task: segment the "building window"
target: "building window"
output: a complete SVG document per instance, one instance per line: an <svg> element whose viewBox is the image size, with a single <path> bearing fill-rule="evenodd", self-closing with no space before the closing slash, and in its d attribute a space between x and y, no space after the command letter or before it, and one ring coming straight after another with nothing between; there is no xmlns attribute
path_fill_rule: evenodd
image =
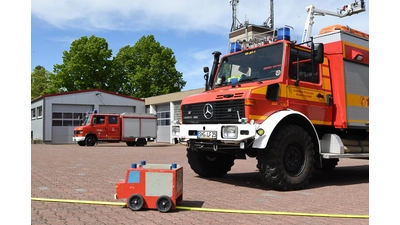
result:
<svg viewBox="0 0 400 225"><path fill-rule="evenodd" d="M81 120L83 119L84 113L80 113L62 112L53 112L52 117L52 126L80 126L81 124Z"/></svg>
<svg viewBox="0 0 400 225"><path fill-rule="evenodd" d="M38 106L40 107L37 107L37 115L38 113L37 118L40 119L42 118L42 106Z"/></svg>
<svg viewBox="0 0 400 225"><path fill-rule="evenodd" d="M162 112L157 112L157 125L160 126L169 126L170 124L170 113L169 111L166 111Z"/></svg>
<svg viewBox="0 0 400 225"><path fill-rule="evenodd" d="M32 120L36 119L36 108L32 108L34 109L31 109L31 118Z"/></svg>

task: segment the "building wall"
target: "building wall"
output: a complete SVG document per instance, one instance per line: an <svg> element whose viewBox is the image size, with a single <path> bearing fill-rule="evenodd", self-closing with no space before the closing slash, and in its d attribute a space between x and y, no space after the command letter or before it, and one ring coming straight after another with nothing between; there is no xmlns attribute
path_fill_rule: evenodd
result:
<svg viewBox="0 0 400 225"><path fill-rule="evenodd" d="M43 105L44 101L42 100L32 103L31 106L31 139L34 140L43 140L43 126L44 128ZM33 114L34 111L34 116Z"/></svg>

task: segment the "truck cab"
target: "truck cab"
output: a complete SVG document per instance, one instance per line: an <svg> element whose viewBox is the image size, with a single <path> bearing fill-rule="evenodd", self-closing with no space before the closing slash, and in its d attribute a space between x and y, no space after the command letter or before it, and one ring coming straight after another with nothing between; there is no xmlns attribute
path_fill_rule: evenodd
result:
<svg viewBox="0 0 400 225"><path fill-rule="evenodd" d="M81 126L75 128L74 131L73 141L78 143L78 145L83 146L87 145L88 146L94 146L97 141L105 140L109 142L115 141L118 142L120 141L120 137L121 129L120 131L121 124L120 126L121 120L119 114L106 114L88 113L82 121Z"/></svg>

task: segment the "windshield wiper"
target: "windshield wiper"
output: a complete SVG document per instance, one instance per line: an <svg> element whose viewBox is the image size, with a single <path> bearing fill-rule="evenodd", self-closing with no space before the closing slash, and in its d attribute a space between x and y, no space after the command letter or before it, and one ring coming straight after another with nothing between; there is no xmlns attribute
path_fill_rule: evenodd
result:
<svg viewBox="0 0 400 225"><path fill-rule="evenodd" d="M239 83L241 83L251 81L257 80L260 78L255 77L251 77L249 78L244 78L239 81Z"/></svg>

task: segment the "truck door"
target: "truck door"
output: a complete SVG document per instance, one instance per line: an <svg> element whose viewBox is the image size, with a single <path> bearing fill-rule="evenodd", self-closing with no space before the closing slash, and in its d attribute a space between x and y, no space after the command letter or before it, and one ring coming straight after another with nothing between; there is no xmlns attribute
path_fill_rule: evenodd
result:
<svg viewBox="0 0 400 225"><path fill-rule="evenodd" d="M314 123L312 124L326 125L331 123L331 117L328 110L327 99L331 92L330 83L324 81L330 79L323 79L322 73L319 68L322 66L316 64L312 65L309 52L303 51L293 48L292 47L289 65L289 79L287 89L287 93L289 108L303 113ZM299 77L299 81L298 85L295 85L297 76ZM325 86L329 83L329 87Z"/></svg>
<svg viewBox="0 0 400 225"><path fill-rule="evenodd" d="M121 127L119 116L117 115L109 115L107 120L108 126L107 133L108 131L108 139L111 140L120 140L120 125Z"/></svg>
<svg viewBox="0 0 400 225"><path fill-rule="evenodd" d="M107 139L107 129L105 121L105 116L103 115L95 115L94 117L93 115L92 121L93 129L98 139L99 140L103 140Z"/></svg>

